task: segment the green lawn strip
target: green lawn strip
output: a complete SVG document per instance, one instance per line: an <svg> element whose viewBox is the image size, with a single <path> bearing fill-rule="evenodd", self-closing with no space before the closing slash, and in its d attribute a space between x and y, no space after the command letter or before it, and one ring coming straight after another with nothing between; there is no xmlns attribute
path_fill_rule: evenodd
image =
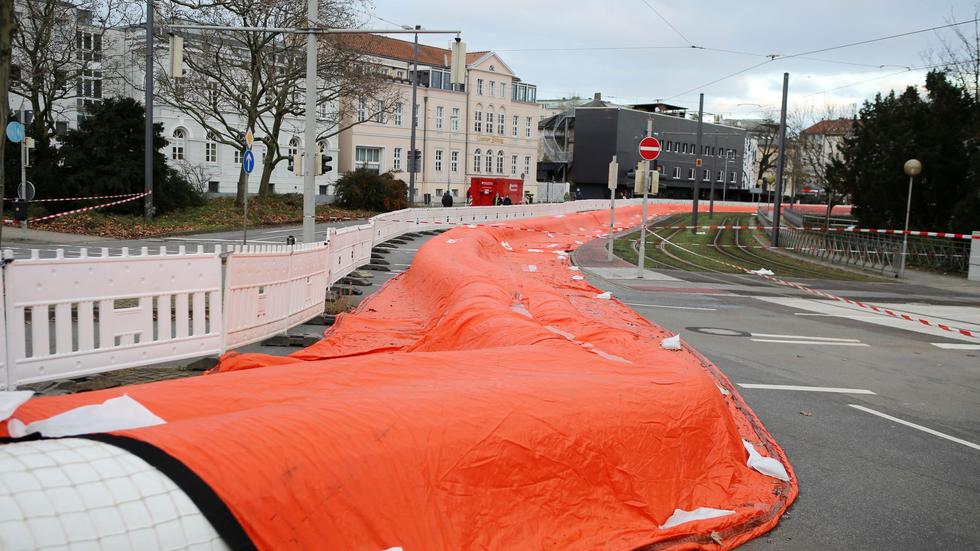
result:
<svg viewBox="0 0 980 551"><path fill-rule="evenodd" d="M700 235L684 230L659 229L648 234L646 249L647 260L646 267L652 269L664 269L664 264L684 271L719 271L727 273L745 273L739 269L728 265L733 264L749 270L768 268L779 276L797 279L804 278L861 281L889 281L872 275L859 274L833 268L759 248L751 248L749 253L736 247L735 230L699 229ZM699 217L699 225L749 225L752 215L736 213L719 213L712 216L704 214ZM637 255L632 246L639 234L633 233L616 241L614 252L623 259L632 263L636 263ZM761 230L741 230L738 237L742 245L756 247L762 244L753 238L753 233L769 239ZM681 225L690 222L689 214L680 214L658 222L657 226ZM660 243L664 240L657 236L664 237L677 246L667 244L666 248L672 255L695 264L698 268L672 258L660 250ZM718 243L728 255L711 246L720 231Z"/></svg>
<svg viewBox="0 0 980 551"><path fill-rule="evenodd" d="M230 197L211 198L202 206L192 207L159 215L147 223L141 216L94 211L70 215L37 224L31 227L50 231L81 234L120 239L136 239L171 235L236 230L242 228L242 208L234 206L234 198ZM269 197L254 197L249 199L249 211L248 222L251 227L297 224L302 222L302 197L294 195L276 195ZM341 209L328 205L318 205L316 210L318 221L325 222L332 218L367 218L376 213Z"/></svg>

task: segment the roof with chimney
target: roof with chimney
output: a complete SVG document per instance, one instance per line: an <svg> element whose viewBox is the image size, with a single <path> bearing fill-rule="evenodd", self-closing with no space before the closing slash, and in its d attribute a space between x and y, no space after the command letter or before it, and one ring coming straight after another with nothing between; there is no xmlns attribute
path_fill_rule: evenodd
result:
<svg viewBox="0 0 980 551"><path fill-rule="evenodd" d="M409 62L413 61L413 54L414 46L413 42L401 40L379 35L369 34L365 35L353 35L347 38L352 48L364 54ZM418 61L420 65L443 67L450 67L451 51L447 48L442 48L426 45L418 44ZM466 62L468 66L487 55L490 51L476 51L466 53Z"/></svg>

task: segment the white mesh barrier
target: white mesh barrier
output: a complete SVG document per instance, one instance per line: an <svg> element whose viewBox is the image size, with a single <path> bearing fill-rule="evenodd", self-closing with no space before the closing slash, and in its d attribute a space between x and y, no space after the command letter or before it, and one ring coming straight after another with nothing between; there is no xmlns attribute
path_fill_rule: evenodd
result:
<svg viewBox="0 0 980 551"><path fill-rule="evenodd" d="M0 446L0 549L7 551L22 550L89 549L112 550L181 550L210 551L227 550L227 546L193 502L167 477L140 458L115 446L85 439L41 440Z"/></svg>

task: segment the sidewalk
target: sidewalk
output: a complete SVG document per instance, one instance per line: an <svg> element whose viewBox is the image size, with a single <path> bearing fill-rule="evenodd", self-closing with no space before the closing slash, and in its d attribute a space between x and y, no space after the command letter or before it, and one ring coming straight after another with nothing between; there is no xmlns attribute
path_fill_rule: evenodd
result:
<svg viewBox="0 0 980 551"><path fill-rule="evenodd" d="M36 244L41 245L60 244L78 244L111 241L116 239L86 235L53 232L28 228L24 229L19 227L4 226L2 230L2 239L3 243L19 244Z"/></svg>

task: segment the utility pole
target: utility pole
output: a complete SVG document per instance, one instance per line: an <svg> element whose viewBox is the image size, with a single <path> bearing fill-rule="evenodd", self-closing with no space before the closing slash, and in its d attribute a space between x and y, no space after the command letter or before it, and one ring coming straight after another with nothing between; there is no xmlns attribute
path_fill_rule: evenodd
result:
<svg viewBox="0 0 980 551"><path fill-rule="evenodd" d="M652 173L643 175L642 217L641 222L640 240L638 246L637 277L641 279L644 277L645 259L645 247L647 223L647 206L648 190L650 186L650 179ZM653 137L653 121L652 117L648 115L646 134L647 137ZM638 172L635 177L640 180L641 176ZM654 160L654 171L656 171L656 160Z"/></svg>
<svg viewBox="0 0 980 551"><path fill-rule="evenodd" d="M417 108L418 63L418 33L416 32L414 36L413 56L412 87L412 111L410 140L409 183L409 207L413 206L415 202L415 183L416 179L415 174L418 169L415 150L416 146ZM415 25L416 31L421 29L421 25Z"/></svg>
<svg viewBox="0 0 980 551"><path fill-rule="evenodd" d="M715 179L713 178L714 174L709 173L710 190L709 199L709 216L713 218L714 210L714 189ZM715 131L714 149L713 153L715 153L712 164L712 168L711 172L716 172L717 164L717 158L716 156L718 144L718 133Z"/></svg>
<svg viewBox="0 0 980 551"><path fill-rule="evenodd" d="M702 133L704 93L699 93L699 110L697 127L696 150L696 163L693 193L692 218L691 227L692 225L692 233L696 234L698 224L699 184L702 162Z"/></svg>
<svg viewBox="0 0 980 551"><path fill-rule="evenodd" d="M779 247L779 241L781 210L781 204L783 188L783 181L785 165L785 149L786 117L789 74L784 72L780 121L779 140L779 156L777 168L777 177L772 219L773 225L773 230L771 242L773 247Z"/></svg>
<svg viewBox="0 0 980 551"><path fill-rule="evenodd" d="M144 218L149 222L153 217L153 161L155 150L153 146L154 129L153 124L153 104L154 88L153 77L154 73L153 60L154 34L153 27L154 7L153 0L147 0L146 12L145 59L145 79L144 86L145 90L144 143L145 150L144 163L144 190L146 194L144 198Z"/></svg>
<svg viewBox="0 0 980 551"><path fill-rule="evenodd" d="M30 199L27 187L26 169L27 161L27 139L26 137L20 142L21 180L20 189L23 190L21 199L28 202ZM26 117L22 100L19 112L19 119L24 128L26 129ZM21 227L25 229L28 227L28 223L26 219L21 222Z"/></svg>
<svg viewBox="0 0 980 551"><path fill-rule="evenodd" d="M316 163L321 162L317 155L316 136L316 123L315 112L317 89L317 53L316 36L312 31L317 25L318 5L318 0L308 0L308 27L310 31L307 35L307 51L305 85L305 130L304 134L305 146L304 180L303 229L303 243L313 243L315 239L315 173ZM248 191L246 186L246 197Z"/></svg>

